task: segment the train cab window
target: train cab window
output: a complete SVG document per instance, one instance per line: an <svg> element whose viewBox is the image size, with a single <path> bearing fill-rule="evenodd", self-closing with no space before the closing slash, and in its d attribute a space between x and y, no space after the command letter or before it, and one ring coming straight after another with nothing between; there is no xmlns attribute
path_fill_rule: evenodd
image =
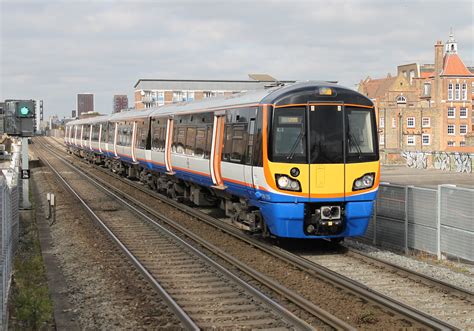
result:
<svg viewBox="0 0 474 331"><path fill-rule="evenodd" d="M306 142L306 131L305 108L281 108L274 110L272 130L270 146L270 160L275 162L294 163L307 163Z"/></svg>
<svg viewBox="0 0 474 331"><path fill-rule="evenodd" d="M345 111L346 115L346 148L347 154L346 158L347 162L375 161L378 160L378 154L376 138L375 117L373 110L369 109L352 107L346 107Z"/></svg>

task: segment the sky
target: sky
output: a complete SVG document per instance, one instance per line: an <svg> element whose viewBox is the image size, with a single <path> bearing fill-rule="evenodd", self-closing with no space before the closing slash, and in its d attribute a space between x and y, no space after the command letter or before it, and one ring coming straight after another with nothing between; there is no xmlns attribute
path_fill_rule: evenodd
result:
<svg viewBox="0 0 474 331"><path fill-rule="evenodd" d="M322 0L306 1L224 1L81 0L0 0L0 99L43 99L45 116L56 115L67 118L76 107L77 93L95 93L95 110L105 114L111 113L113 94L127 94L132 107L134 84L141 78L194 79L248 79L248 73L266 73L281 80L334 80L347 87L356 88L357 83L368 76L376 78L386 77L387 73L396 74L397 65L409 63L434 63L434 42L448 40L451 28L458 43L458 52L467 66L474 66L474 2L470 0L438 1L405 0L377 1Z"/></svg>

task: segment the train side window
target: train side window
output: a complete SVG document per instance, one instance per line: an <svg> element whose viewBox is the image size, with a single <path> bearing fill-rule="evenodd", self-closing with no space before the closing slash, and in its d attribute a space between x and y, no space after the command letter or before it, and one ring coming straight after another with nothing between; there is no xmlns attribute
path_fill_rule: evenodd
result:
<svg viewBox="0 0 474 331"><path fill-rule="evenodd" d="M230 161L230 156L232 152L232 140L233 134L232 125L226 125L225 128L224 139L224 143L222 156L222 160Z"/></svg>
<svg viewBox="0 0 474 331"><path fill-rule="evenodd" d="M248 131L248 142L247 147L245 164L250 165L251 165L252 161L253 151L254 140L255 124L255 120L253 117L250 121L250 123Z"/></svg>
<svg viewBox="0 0 474 331"><path fill-rule="evenodd" d="M212 139L213 127L214 126L210 125L207 127L206 146L204 156L206 159L210 159L210 155L212 144Z"/></svg>
<svg viewBox="0 0 474 331"><path fill-rule="evenodd" d="M186 128L184 127L176 127L174 131L174 137L173 141L172 152L180 154L184 154L185 139L186 133Z"/></svg>
<svg viewBox="0 0 474 331"><path fill-rule="evenodd" d="M108 138L107 143L112 144L114 143L115 129L115 124L113 123L109 123L108 126Z"/></svg>
<svg viewBox="0 0 474 331"><path fill-rule="evenodd" d="M206 128L197 128L196 135L196 144L194 150L194 155L200 157L204 157L205 155L206 141Z"/></svg>
<svg viewBox="0 0 474 331"><path fill-rule="evenodd" d="M102 123L101 141L102 143L106 143L107 141L107 129L108 127L106 123Z"/></svg>
<svg viewBox="0 0 474 331"><path fill-rule="evenodd" d="M232 129L233 129L232 138L232 147L230 157L230 161L233 162L242 163L247 144L247 125L242 125L234 125Z"/></svg>
<svg viewBox="0 0 474 331"><path fill-rule="evenodd" d="M136 141L136 147L140 149L144 149L146 148L147 132L144 121L138 121L137 123L136 130L137 128Z"/></svg>
<svg viewBox="0 0 474 331"><path fill-rule="evenodd" d="M194 127L188 127L186 131L185 150L185 154L189 155L193 155L194 154L194 150L196 137L196 128Z"/></svg>

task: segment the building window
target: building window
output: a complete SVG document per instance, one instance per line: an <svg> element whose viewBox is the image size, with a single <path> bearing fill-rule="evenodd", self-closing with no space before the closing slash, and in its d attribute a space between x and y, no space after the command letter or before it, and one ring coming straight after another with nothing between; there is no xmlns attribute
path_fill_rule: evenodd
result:
<svg viewBox="0 0 474 331"><path fill-rule="evenodd" d="M425 145L430 145L430 135L428 134L423 134L422 137L422 144Z"/></svg>
<svg viewBox="0 0 474 331"><path fill-rule="evenodd" d="M450 83L448 85L448 100L453 100L453 85L454 84Z"/></svg>
<svg viewBox="0 0 474 331"><path fill-rule="evenodd" d="M204 91L203 93L203 97L206 98L208 98L216 96L216 92L214 91Z"/></svg>
<svg viewBox="0 0 474 331"><path fill-rule="evenodd" d="M410 128L414 128L415 126L415 118L413 117L407 117L407 127Z"/></svg>
<svg viewBox="0 0 474 331"><path fill-rule="evenodd" d="M449 126L448 124L448 135L455 135L455 125L450 124Z"/></svg>
<svg viewBox="0 0 474 331"><path fill-rule="evenodd" d="M396 118L392 118L392 128L396 128L397 126L397 122Z"/></svg>
<svg viewBox="0 0 474 331"><path fill-rule="evenodd" d="M423 90L423 96L425 97L429 97L431 94L431 84L429 83L424 83Z"/></svg>
<svg viewBox="0 0 474 331"><path fill-rule="evenodd" d="M157 102L158 106L164 105L165 104L165 100L164 91L158 91L157 94Z"/></svg>
<svg viewBox="0 0 474 331"><path fill-rule="evenodd" d="M385 125L384 121L385 123L385 118L383 117L381 117L379 121L379 126L380 128L384 128L384 123Z"/></svg>
<svg viewBox="0 0 474 331"><path fill-rule="evenodd" d="M467 108L465 107L461 107L460 110L460 114L459 112L460 118L467 118Z"/></svg>
<svg viewBox="0 0 474 331"><path fill-rule="evenodd" d="M460 125L460 129L458 130L460 130L460 134L463 135L467 134L467 125L463 124L464 125Z"/></svg>
<svg viewBox="0 0 474 331"><path fill-rule="evenodd" d="M430 127L430 117L423 117L422 120L422 127Z"/></svg>
<svg viewBox="0 0 474 331"><path fill-rule="evenodd" d="M410 82L411 85L413 83L413 79L415 76L415 72L414 70L410 70L409 76Z"/></svg>
<svg viewBox="0 0 474 331"><path fill-rule="evenodd" d="M379 143L380 145L384 145L385 139L384 139L385 137L383 133L379 135Z"/></svg>
<svg viewBox="0 0 474 331"><path fill-rule="evenodd" d="M405 97L401 95L397 97L396 100L397 104L406 104L407 100L406 101L406 97Z"/></svg>
<svg viewBox="0 0 474 331"><path fill-rule="evenodd" d="M187 94L187 101L194 101L195 96L195 92L193 91L188 91Z"/></svg>
<svg viewBox="0 0 474 331"><path fill-rule="evenodd" d="M455 146L455 142L453 141L448 141L447 145L451 147L454 146Z"/></svg>
<svg viewBox="0 0 474 331"><path fill-rule="evenodd" d="M462 100L467 100L467 85L468 84L464 83L462 85Z"/></svg>
<svg viewBox="0 0 474 331"><path fill-rule="evenodd" d="M455 107L448 107L447 113L447 117L450 118L455 118Z"/></svg>
<svg viewBox="0 0 474 331"><path fill-rule="evenodd" d="M466 143L465 141L460 141L460 146L463 147L467 144Z"/></svg>
<svg viewBox="0 0 474 331"><path fill-rule="evenodd" d="M460 100L460 85L461 84L457 83L455 85L455 100Z"/></svg>
<svg viewBox="0 0 474 331"><path fill-rule="evenodd" d="M415 144L415 136L411 135L408 135L407 138L407 145L410 146L414 146Z"/></svg>
<svg viewBox="0 0 474 331"><path fill-rule="evenodd" d="M173 102L178 102L185 101L185 93L182 91L174 91L173 94Z"/></svg>

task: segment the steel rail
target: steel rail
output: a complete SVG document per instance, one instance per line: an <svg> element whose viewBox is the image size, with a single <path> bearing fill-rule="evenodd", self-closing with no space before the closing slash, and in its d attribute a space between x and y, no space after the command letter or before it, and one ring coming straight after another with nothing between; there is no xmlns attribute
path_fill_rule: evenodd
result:
<svg viewBox="0 0 474 331"><path fill-rule="evenodd" d="M69 162L47 147L44 147L56 155L57 158L109 195L119 201L128 208L159 229L164 231L176 240L212 265L217 269L250 293L264 302L283 317L288 322L293 325L298 329L311 331L312 327L276 302L226 269L210 258L165 228L139 209L127 202L129 200L150 214L162 220L199 244L253 278L288 299L333 328L345 330L355 330L352 326L334 316L318 307L309 301L255 270L249 267L221 250L215 246L205 241L191 232L164 215L157 213L147 206L134 198L122 193L102 179L94 175L86 173Z"/></svg>
<svg viewBox="0 0 474 331"><path fill-rule="evenodd" d="M362 297L391 309L408 318L436 330L459 330L459 328L408 305L398 301L372 289L365 285L333 271L325 267L280 248L244 234L238 229L200 211L171 199L159 193L150 190L118 175L110 173L110 171L96 167L97 169L110 176L120 180L147 194L152 196L190 215L239 239L276 257L285 261L294 266L307 272L324 278L334 285L341 286Z"/></svg>
<svg viewBox="0 0 474 331"><path fill-rule="evenodd" d="M51 164L46 158L41 159L51 170L61 182L68 191L78 200L89 215L105 232L122 251L133 264L154 288L172 311L175 313L186 329L191 330L200 330L200 329L189 316L175 301L159 283L118 238L101 219L89 206L56 169Z"/></svg>

